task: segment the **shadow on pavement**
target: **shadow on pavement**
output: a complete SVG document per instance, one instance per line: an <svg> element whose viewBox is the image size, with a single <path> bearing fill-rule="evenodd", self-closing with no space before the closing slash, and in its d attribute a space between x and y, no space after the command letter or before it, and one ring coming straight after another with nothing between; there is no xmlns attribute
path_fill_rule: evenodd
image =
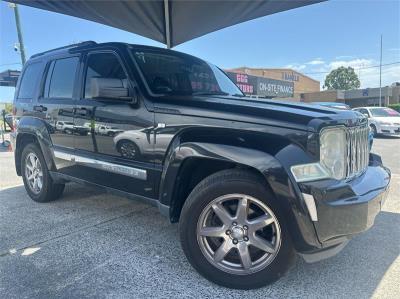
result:
<svg viewBox="0 0 400 299"><path fill-rule="evenodd" d="M343 251L333 258L313 264L306 264L299 258L292 270L278 282L261 289L249 291L230 290L215 285L202 278L188 263L180 248L177 225L172 225L152 207L141 203L110 195L71 183L62 199L48 204L39 204L30 200L26 194L23 186L0 190L0 291L1 297L65 297L152 297L163 298L176 296L191 297L226 297L239 298L248 297L277 298L300 297L350 297L368 298L372 296L389 268L399 255L399 234L400 214L383 212L377 218L374 227L367 232L353 239ZM35 253L27 256L20 255L28 246L38 248ZM14 247L15 253L9 253Z"/></svg>

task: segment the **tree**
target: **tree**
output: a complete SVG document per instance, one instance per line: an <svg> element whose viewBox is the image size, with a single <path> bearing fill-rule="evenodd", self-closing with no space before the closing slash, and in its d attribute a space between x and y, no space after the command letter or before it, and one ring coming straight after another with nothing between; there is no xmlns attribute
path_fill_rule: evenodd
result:
<svg viewBox="0 0 400 299"><path fill-rule="evenodd" d="M331 71L327 76L325 80L324 87L330 90L345 90L356 89L360 87L360 83L359 79L357 75L352 67L347 67L347 68L343 66Z"/></svg>

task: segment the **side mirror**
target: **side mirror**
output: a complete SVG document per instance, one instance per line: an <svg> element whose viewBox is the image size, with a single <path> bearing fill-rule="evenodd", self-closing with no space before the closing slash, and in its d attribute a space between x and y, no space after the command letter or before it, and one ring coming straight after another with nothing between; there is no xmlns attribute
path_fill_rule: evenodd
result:
<svg viewBox="0 0 400 299"><path fill-rule="evenodd" d="M92 98L97 99L119 100L128 102L132 104L137 104L138 100L137 99L137 92L135 88L134 92L135 94L133 97L129 95L128 81L114 78L91 78L91 94Z"/></svg>
<svg viewBox="0 0 400 299"><path fill-rule="evenodd" d="M369 118L369 115L366 113L362 113L365 117Z"/></svg>

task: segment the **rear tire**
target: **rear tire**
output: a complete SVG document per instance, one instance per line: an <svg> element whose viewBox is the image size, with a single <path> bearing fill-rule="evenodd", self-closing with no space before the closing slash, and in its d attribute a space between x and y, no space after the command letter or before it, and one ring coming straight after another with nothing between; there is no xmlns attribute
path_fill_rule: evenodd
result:
<svg viewBox="0 0 400 299"><path fill-rule="evenodd" d="M52 180L42 153L38 145L31 143L24 147L21 157L21 172L25 188L28 194L31 198L33 200L40 203L53 201L59 198L62 194L66 184L57 184Z"/></svg>
<svg viewBox="0 0 400 299"><path fill-rule="evenodd" d="M193 189L185 203L181 214L179 228L182 247L185 254L191 264L199 273L212 282L229 288L246 289L252 289L264 286L277 280L287 272L295 260L295 254L285 220L273 195L262 179L248 171L231 169L216 173L206 178ZM220 249L225 247L230 249L225 249L221 260ZM218 206L223 208L224 212L219 211ZM217 222L210 223L210 219ZM261 222L263 227L258 228ZM264 242L260 243L260 237Z"/></svg>

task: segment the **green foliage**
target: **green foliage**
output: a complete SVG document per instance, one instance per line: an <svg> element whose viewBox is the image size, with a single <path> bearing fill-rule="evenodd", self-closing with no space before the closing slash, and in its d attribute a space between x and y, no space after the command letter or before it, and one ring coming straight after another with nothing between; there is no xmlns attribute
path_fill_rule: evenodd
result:
<svg viewBox="0 0 400 299"><path fill-rule="evenodd" d="M327 76L325 80L324 87L330 90L345 90L356 89L360 87L360 83L359 79L357 75L352 67L347 67L347 68L343 66L331 71Z"/></svg>
<svg viewBox="0 0 400 299"><path fill-rule="evenodd" d="M388 106L388 107L393 109L399 112L400 112L400 103L396 104L392 104Z"/></svg>
<svg viewBox="0 0 400 299"><path fill-rule="evenodd" d="M7 103L6 102L5 107L6 114L12 113L13 104L11 103Z"/></svg>

